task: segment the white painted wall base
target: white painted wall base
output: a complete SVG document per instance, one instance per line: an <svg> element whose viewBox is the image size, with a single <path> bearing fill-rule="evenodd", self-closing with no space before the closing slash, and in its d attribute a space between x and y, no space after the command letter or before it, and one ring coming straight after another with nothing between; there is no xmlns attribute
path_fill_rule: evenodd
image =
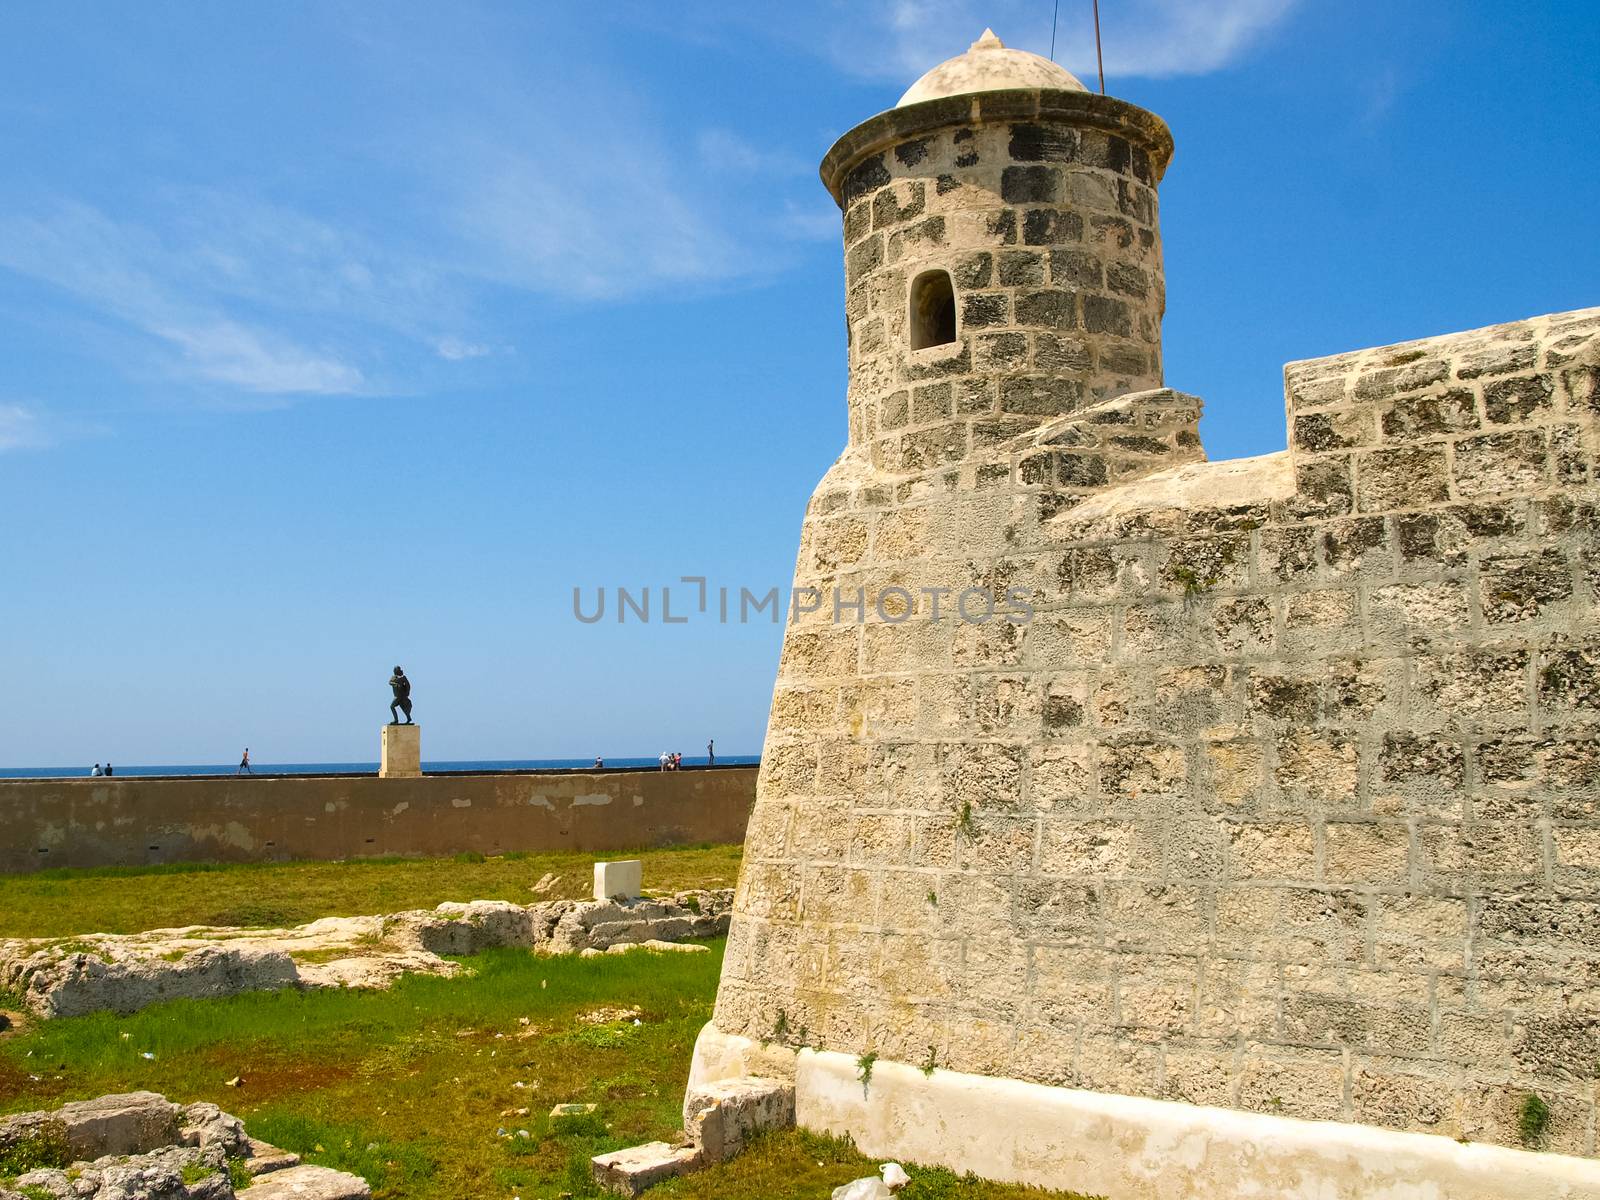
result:
<svg viewBox="0 0 1600 1200"><path fill-rule="evenodd" d="M1600 1161L1454 1141L1449 1138L1076 1090L941 1070L928 1075L913 1066L878 1059L864 1089L855 1058L834 1052L792 1051L729 1035L708 1024L697 1039L689 1086L740 1074L794 1079L798 1125L815 1131L850 1135L869 1156L975 1172L979 1176L1131 1200L1600 1200Z"/></svg>

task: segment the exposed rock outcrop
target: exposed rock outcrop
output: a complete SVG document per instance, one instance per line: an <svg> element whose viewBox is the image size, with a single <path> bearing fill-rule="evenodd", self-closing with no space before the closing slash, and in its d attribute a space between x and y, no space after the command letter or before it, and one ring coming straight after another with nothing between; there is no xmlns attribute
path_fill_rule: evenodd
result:
<svg viewBox="0 0 1600 1200"><path fill-rule="evenodd" d="M33 1171L17 1178L14 1185L25 1195L44 1193L57 1200L231 1200L235 1195L225 1157L219 1149L168 1147L148 1153L129 1156L108 1155L92 1161L76 1163L69 1169L48 1168Z"/></svg>
<svg viewBox="0 0 1600 1200"><path fill-rule="evenodd" d="M732 891L726 890L682 892L671 898L591 901L550 901L524 906L502 901L447 902L432 910L414 910L391 915L322 919L296 928L269 930L194 926L129 935L93 935L69 939L0 940L0 985L16 989L33 1012L42 1017L72 1016L105 1010L128 1013L167 999L212 997L291 987L387 987L405 973L453 976L463 968L451 959L501 947L519 947L560 954L715 937L727 932Z"/></svg>
<svg viewBox="0 0 1600 1200"><path fill-rule="evenodd" d="M26 1171L0 1188L0 1200L22 1200L46 1195L56 1200L232 1200L237 1195L232 1176L236 1165L251 1177L267 1177L248 1190L253 1200L293 1196L303 1200L364 1200L372 1193L360 1177L327 1168L301 1165L299 1157L248 1137L240 1120L203 1101L180 1107L154 1092L134 1092L69 1103L54 1111L28 1112L0 1119L0 1164L8 1153L27 1147L35 1160L53 1157L57 1163Z"/></svg>

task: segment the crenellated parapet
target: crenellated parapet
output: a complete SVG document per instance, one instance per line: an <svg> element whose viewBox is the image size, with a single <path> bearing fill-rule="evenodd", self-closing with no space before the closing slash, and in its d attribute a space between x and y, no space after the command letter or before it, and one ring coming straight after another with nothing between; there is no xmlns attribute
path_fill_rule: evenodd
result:
<svg viewBox="0 0 1600 1200"><path fill-rule="evenodd" d="M1449 503L1477 503L1588 481L1598 404L1594 376L1600 360L1592 311L1549 316L1388 347L1290 364L1285 370L1289 434L1300 492L1335 515L1377 513Z"/></svg>

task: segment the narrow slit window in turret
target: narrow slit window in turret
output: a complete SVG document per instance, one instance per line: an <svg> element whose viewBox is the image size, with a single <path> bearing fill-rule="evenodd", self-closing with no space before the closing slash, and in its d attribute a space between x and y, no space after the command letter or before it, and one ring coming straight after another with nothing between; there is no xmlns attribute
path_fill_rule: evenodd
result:
<svg viewBox="0 0 1600 1200"><path fill-rule="evenodd" d="M956 341L956 310L951 277L947 271L931 270L918 275L912 283L910 299L911 348L915 350Z"/></svg>

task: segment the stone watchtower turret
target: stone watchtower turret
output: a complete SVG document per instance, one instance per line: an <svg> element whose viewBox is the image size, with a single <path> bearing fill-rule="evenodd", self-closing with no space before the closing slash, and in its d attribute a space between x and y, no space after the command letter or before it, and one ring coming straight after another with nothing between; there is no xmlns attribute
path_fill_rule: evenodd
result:
<svg viewBox="0 0 1600 1200"><path fill-rule="evenodd" d="M1091 93L1065 69L1035 55L1007 48L988 30L967 52L929 71L891 108L840 137L821 164L822 179L844 211L850 443L881 471L918 472L961 461L1044 422L1114 396L1162 386L1161 323L1165 302L1156 190L1174 145L1160 118L1121 100Z"/></svg>

